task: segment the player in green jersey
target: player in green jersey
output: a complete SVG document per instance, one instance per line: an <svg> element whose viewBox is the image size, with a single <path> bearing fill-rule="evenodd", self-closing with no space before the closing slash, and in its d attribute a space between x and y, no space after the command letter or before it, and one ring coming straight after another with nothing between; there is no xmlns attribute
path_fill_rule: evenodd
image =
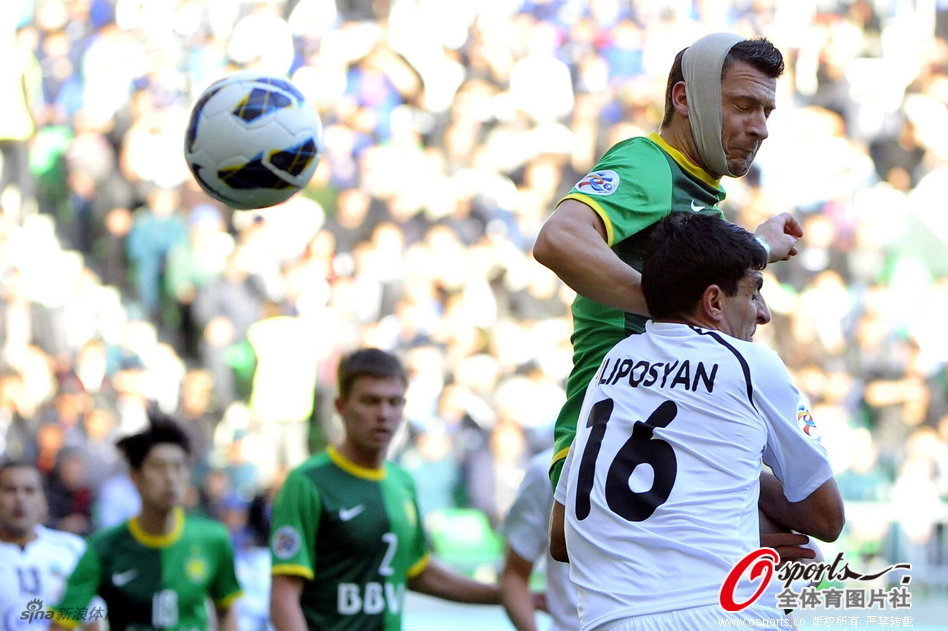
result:
<svg viewBox="0 0 948 631"><path fill-rule="evenodd" d="M74 628L83 620L88 602L97 593L106 603L110 631L205 631L213 627L208 615L207 599L213 600L217 616L217 628L223 631L236 631L236 622L231 606L240 593L229 534L222 524L201 517L186 515L181 507L189 476L189 443L183 431L171 419L153 419L147 430L120 440L118 446L128 461L132 479L142 499L141 513L124 524L96 533L89 538L87 549L69 578L64 596L54 610L67 618L57 622L52 629Z"/></svg>
<svg viewBox="0 0 948 631"><path fill-rule="evenodd" d="M555 423L555 451L550 474L554 487L576 431L576 423L586 387L608 350L624 337L642 331L648 314L640 286L642 258L650 227L672 212L721 214L718 204L726 197L720 182L722 175L737 177L746 174L767 134L767 119L775 106L776 79L784 68L781 52L765 39L745 40L732 34L718 33L704 37L677 55L668 78L664 119L659 133L624 140L607 151L589 174L580 180L560 203L539 233L534 250L535 257L578 293L573 305L573 368L567 381L567 399ZM762 223L755 232L769 254L769 262L784 260L796 253L795 242L802 234L801 225L785 212Z"/></svg>
<svg viewBox="0 0 948 631"><path fill-rule="evenodd" d="M401 422L407 376L397 357L376 349L362 349L343 358L338 369L339 395L334 404L343 421L344 435L340 443L312 457L290 473L275 500L271 524L272 582L270 612L276 631L400 631L405 589L464 603L499 604L499 588L457 575L429 559L425 535L419 518L413 481L403 469L384 459L389 443Z"/></svg>

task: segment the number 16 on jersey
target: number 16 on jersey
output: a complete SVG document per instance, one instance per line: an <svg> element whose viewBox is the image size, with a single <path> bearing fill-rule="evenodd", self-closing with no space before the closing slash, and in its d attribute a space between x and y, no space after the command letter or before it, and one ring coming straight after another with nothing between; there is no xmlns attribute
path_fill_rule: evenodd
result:
<svg viewBox="0 0 948 631"><path fill-rule="evenodd" d="M655 409L646 420L635 422L632 433L618 451L606 474L605 495L610 510L629 521L636 522L647 520L668 498L674 485L677 473L677 459L673 448L667 441L653 437L654 429L667 426L677 417L678 407L673 401L666 400ZM581 457L577 483L575 511L577 519L585 521L591 510L590 496L596 475L596 465L609 422L615 407L613 399L606 398L593 405L586 423L590 433ZM633 490L630 485L630 479L640 465L650 466L653 475L650 487L641 491Z"/></svg>

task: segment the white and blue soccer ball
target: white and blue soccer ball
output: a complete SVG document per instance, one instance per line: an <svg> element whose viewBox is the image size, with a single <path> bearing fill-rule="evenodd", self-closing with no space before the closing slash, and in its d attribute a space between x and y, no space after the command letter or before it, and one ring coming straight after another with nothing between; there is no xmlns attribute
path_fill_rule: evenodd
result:
<svg viewBox="0 0 948 631"><path fill-rule="evenodd" d="M307 184L315 171L322 147L322 125L314 106L306 102L301 92L287 79L244 72L229 76L210 85L201 95L192 109L185 140L185 158L192 173L202 189L212 197L236 209L264 208L283 202Z"/></svg>

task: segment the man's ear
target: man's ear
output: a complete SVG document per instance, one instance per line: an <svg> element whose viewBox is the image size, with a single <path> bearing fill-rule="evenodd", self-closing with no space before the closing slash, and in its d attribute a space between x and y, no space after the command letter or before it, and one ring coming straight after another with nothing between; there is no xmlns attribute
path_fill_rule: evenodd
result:
<svg viewBox="0 0 948 631"><path fill-rule="evenodd" d="M702 312L704 316L714 322L722 322L724 318L724 303L725 293L719 286L712 284L705 288L699 303L699 308Z"/></svg>
<svg viewBox="0 0 948 631"><path fill-rule="evenodd" d="M672 104L676 112L681 116L685 118L689 117L686 85L683 81L679 81L672 87Z"/></svg>

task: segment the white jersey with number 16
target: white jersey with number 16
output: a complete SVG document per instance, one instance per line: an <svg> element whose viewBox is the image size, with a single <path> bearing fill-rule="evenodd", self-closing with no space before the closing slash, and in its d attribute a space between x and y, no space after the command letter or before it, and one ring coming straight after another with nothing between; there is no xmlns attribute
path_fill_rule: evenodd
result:
<svg viewBox="0 0 948 631"><path fill-rule="evenodd" d="M788 501L801 501L831 477L832 472L805 403L780 359L768 348L687 324L648 322L645 333L626 338L608 353L587 391L574 443L555 498L566 507L566 536L571 566L570 575L579 595L579 614L583 631L622 618L716 604L722 581L735 563L759 545L757 506L762 459L782 482ZM751 585L740 585L737 595L748 596L754 591Z"/></svg>

